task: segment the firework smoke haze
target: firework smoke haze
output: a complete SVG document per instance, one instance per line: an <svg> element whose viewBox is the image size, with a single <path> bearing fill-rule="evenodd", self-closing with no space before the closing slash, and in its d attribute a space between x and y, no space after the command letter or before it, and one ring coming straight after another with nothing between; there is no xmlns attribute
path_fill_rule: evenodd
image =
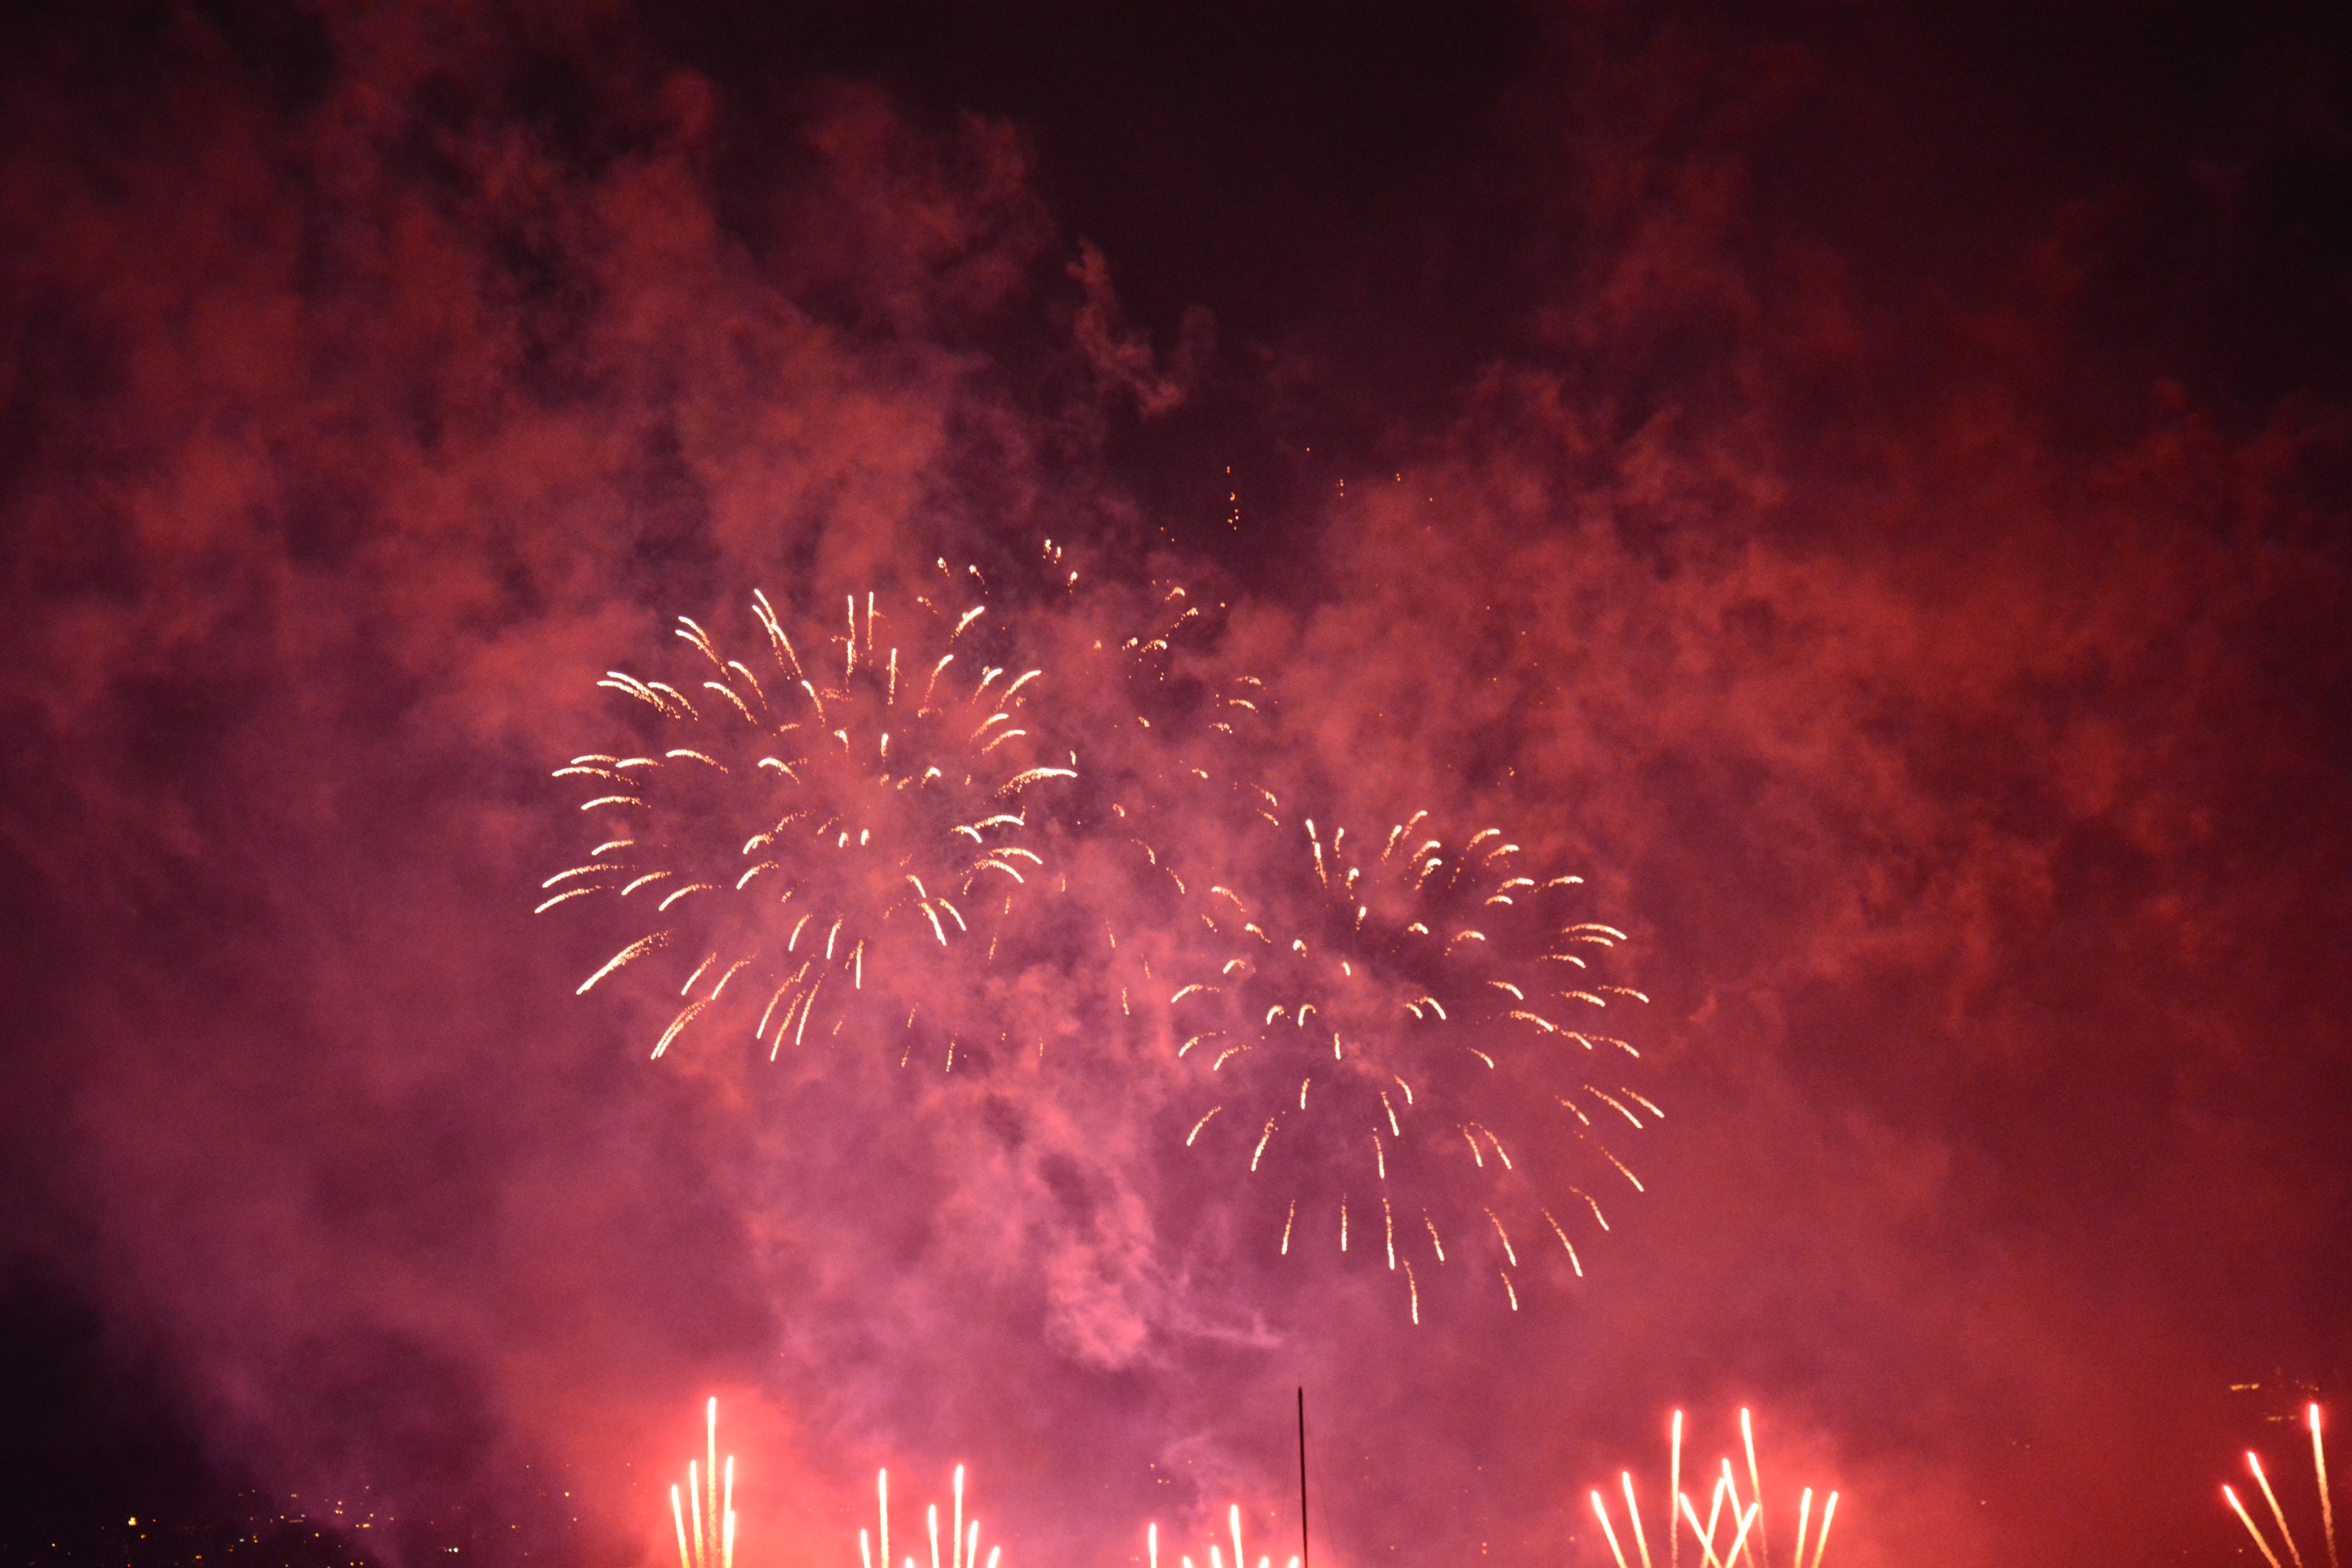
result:
<svg viewBox="0 0 2352 1568"><path fill-rule="evenodd" d="M1162 26L1087 12L448 6L114 8L13 21L0 112L0 518L9 1068L0 1135L8 1308L60 1300L99 1337L82 1400L146 1387L117 1426L182 1431L208 1480L400 1500L378 1556L436 1562L461 1517L477 1555L669 1561L671 1466L723 1399L746 1563L849 1562L874 1474L986 1477L989 1532L1025 1563L1132 1556L1134 1521L1283 1555L1295 1530L1291 1390L1307 1387L1316 1554L1609 1560L1587 1493L1654 1443L1660 1409L1766 1410L1771 1553L1784 1553L1781 1478L1839 1492L1835 1563L2217 1560L2244 1535L2211 1492L2240 1382L2294 1410L2345 1364L2346 755L2347 43L2336 15L1468 8L1453 17L1200 8ZM1005 680L1036 668L1033 764L1077 762L998 947L930 941L937 983L993 1034L969 1064L792 1079L732 1023L647 1061L704 947L580 985L634 936L595 927L653 888L530 911L608 838L547 773L661 715L596 679L720 680L676 617L768 680L756 586L795 637L866 592L905 616L940 560L979 568ZM1305 819L1352 853L1425 808L1449 845L1499 825L1569 924L1606 923L1643 1009L1632 1086L1670 1113L1619 1152L1644 1184L1566 1278L1407 1321L1371 1209L1349 1252L1278 1253L1245 1133L1211 1160L1175 990L1231 957L1196 910L1211 885L1300 909ZM26 1441L11 1472L62 1510L116 1473ZM1565 1110L1528 1158L1579 1154Z"/></svg>

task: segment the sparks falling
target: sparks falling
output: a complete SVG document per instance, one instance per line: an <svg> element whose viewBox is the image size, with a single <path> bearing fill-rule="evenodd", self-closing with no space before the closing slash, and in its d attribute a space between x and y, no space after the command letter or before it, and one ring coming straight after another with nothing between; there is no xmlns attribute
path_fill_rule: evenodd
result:
<svg viewBox="0 0 2352 1568"><path fill-rule="evenodd" d="M2325 1455L2320 1407L2315 1401L2306 1406L2305 1422L2310 1436L2322 1531L2328 1568L2340 1568ZM2294 1568L2306 1568L2305 1558L2288 1523L2285 1513L2263 1469L2258 1454L2249 1449L2245 1456L2247 1467L2260 1491L2280 1541ZM2238 1517L2272 1568L2286 1568L2265 1533L2229 1484L2221 1488L2225 1503Z"/></svg>
<svg viewBox="0 0 2352 1568"><path fill-rule="evenodd" d="M1669 1481L1663 1504L1666 1568L1680 1568L1680 1537L1686 1524L1699 1552L1700 1568L1737 1568L1744 1553L1760 1568L1769 1568L1763 1493L1749 1410L1739 1410L1738 1423L1748 1490L1743 1499L1731 1458L1724 1458L1709 1491L1704 1521L1682 1485L1684 1415L1674 1411L1670 1427ZM1815 1490L1808 1486L1800 1496L1794 1548L1789 1568L1821 1568L1840 1494L1831 1490L1814 1519ZM1641 1568L1654 1568L1652 1542L1659 1522L1654 1516L1645 1529L1631 1471L1621 1471L1619 1486L1631 1542ZM1618 1568L1631 1568L1608 1499L1600 1488L1588 1493Z"/></svg>
<svg viewBox="0 0 2352 1568"><path fill-rule="evenodd" d="M1409 1258L1499 1281L1496 1300L1517 1310L1525 1271L1543 1257L1555 1272L1583 1273L1570 1226L1609 1226L1600 1193L1643 1189L1616 1145L1663 1113L1632 1083L1640 1055L1615 1021L1647 997L1605 976L1624 931L1579 915L1577 876L1535 874L1499 827L1449 841L1420 813L1371 839L1267 811L1279 838L1250 888L1212 884L1199 897L1202 921L1219 942L1210 965L1169 988L1177 1049L1204 1096L1192 1142L1273 1188L1269 1205L1289 1224L1317 1209L1336 1210L1349 1184L1379 1193L1385 1246L1370 1253L1400 1275L1419 1315Z"/></svg>
<svg viewBox="0 0 2352 1568"><path fill-rule="evenodd" d="M578 987L584 994L621 970L661 971L682 1004L650 1051L658 1059L694 1026L737 1026L776 1057L836 1037L850 1008L867 1002L876 1017L911 1033L922 1006L936 1004L940 959L974 946L982 928L1044 864L1028 841L1027 791L1076 772L1043 760L1030 745L1024 710L1042 672L991 665L980 645L984 603L958 608L962 584L940 562L941 588L898 614L877 594L845 597L830 631L789 626L762 593L751 599L764 649L759 669L729 656L704 628L683 616L677 630L697 679L664 681L613 671L598 683L630 700L640 724L636 742L611 752L574 756L555 776L582 784L598 842L586 859L547 879L537 913L593 897L638 914L631 938Z"/></svg>
<svg viewBox="0 0 2352 1568"><path fill-rule="evenodd" d="M733 1505L735 1457L726 1457L722 1481L716 1441L716 1397L710 1398L706 1408L706 1455L699 1467L690 1459L683 1499L677 1484L669 1489L682 1568L732 1568L737 1519Z"/></svg>

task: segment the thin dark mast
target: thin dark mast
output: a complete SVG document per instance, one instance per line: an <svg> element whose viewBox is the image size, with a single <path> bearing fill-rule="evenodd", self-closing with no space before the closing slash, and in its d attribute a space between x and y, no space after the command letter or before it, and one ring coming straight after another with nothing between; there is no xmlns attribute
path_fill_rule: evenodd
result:
<svg viewBox="0 0 2352 1568"><path fill-rule="evenodd" d="M1306 1443L1304 1418L1304 1393L1302 1384L1297 1391L1297 1423L1301 1509L1301 1551L1300 1559L1301 1568L1312 1568L1308 1557L1307 1497Z"/></svg>

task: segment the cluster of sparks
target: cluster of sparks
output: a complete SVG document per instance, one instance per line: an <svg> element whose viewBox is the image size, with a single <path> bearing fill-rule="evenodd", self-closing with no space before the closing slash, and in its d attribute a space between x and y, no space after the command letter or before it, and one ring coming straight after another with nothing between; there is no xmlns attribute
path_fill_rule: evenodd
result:
<svg viewBox="0 0 2352 1568"><path fill-rule="evenodd" d="M980 1524L976 1519L967 1521L964 1516L965 1468L958 1464L952 1477L952 1510L949 1533L949 1554L945 1568L979 1568ZM887 1468L877 1471L877 1537L860 1528L859 1545L863 1568L890 1568L890 1540ZM929 1505L927 1516L929 1568L942 1568L940 1554L940 1510L936 1503ZM991 1546L984 1568L998 1568L1003 1547ZM915 1568L916 1558L910 1553L903 1559L903 1568Z"/></svg>
<svg viewBox="0 0 2352 1568"><path fill-rule="evenodd" d="M1762 1568L1769 1564L1760 1479L1749 1410L1739 1410L1739 1426L1749 1489L1743 1502L1730 1458L1724 1458L1710 1490L1704 1521L1683 1486L1683 1412L1676 1410L1672 1416L1665 1530L1667 1568L1679 1568L1681 1538L1685 1523L1698 1549L1700 1568L1736 1568L1753 1541L1752 1559ZM1813 1532L1813 1489L1805 1488L1801 1498L1791 1568L1820 1568L1835 1513L1839 1493L1829 1492ZM1620 1480L1629 1531L1642 1568L1654 1568L1650 1539L1655 1529L1644 1530L1631 1471L1622 1471ZM1619 1568L1630 1566L1602 1490L1591 1489L1590 1501Z"/></svg>
<svg viewBox="0 0 2352 1568"><path fill-rule="evenodd" d="M1232 1546L1232 1568L1248 1568L1248 1561L1244 1552L1239 1506L1235 1504L1228 1507L1227 1522ZM1147 1526L1146 1536L1148 1568L1160 1568L1159 1526L1155 1522ZM1212 1540L1205 1550L1210 1568L1226 1568L1221 1544ZM1197 1568L1192 1556L1179 1553L1181 1568ZM1271 1556L1260 1555L1256 1568L1271 1568ZM1300 1568L1301 1557L1294 1555L1288 1559L1288 1568Z"/></svg>
<svg viewBox="0 0 2352 1568"><path fill-rule="evenodd" d="M1161 628L1124 644L1136 725L1160 741L1163 764L1144 788L1115 793L1109 812L1186 915L1199 957L1162 989L1175 1059L1203 1092L1186 1118L1184 1142L1236 1172L1273 1181L1280 1196L1265 1234L1279 1256L1315 1234L1360 1257L1369 1251L1402 1279L1407 1316L1420 1322L1423 1268L1454 1263L1481 1273L1516 1311L1532 1247L1558 1245L1568 1273L1583 1274L1571 1227L1610 1223L1594 1187L1619 1180L1642 1190L1607 1129L1639 1130L1664 1113L1623 1076L1639 1050L1603 1021L1608 1007L1647 998L1594 973L1625 932L1572 912L1577 876L1527 874L1522 849L1495 827L1450 842L1420 812L1370 844L1290 811L1254 770L1271 723L1264 683L1244 675L1219 685L1169 680L1181 634L1203 614L1178 586L1160 600ZM1245 847L1239 865L1206 870L1194 848L1204 826L1216 839Z"/></svg>
<svg viewBox="0 0 2352 1568"><path fill-rule="evenodd" d="M1377 1253L1403 1279L1411 1321L1421 1321L1419 1260L1491 1265L1512 1310L1518 1310L1522 1238L1549 1235L1577 1277L1583 1266L1555 1203L1608 1230L1602 1205L1551 1152L1580 1148L1587 1169L1643 1186L1603 1134L1664 1115L1622 1076L1639 1050L1601 1023L1610 1006L1648 998L1594 972L1626 933L1570 910L1580 877L1535 874L1497 826L1451 842L1419 812L1372 842L1284 814L1280 799L1250 778L1241 718L1260 719L1259 681L1245 678L1197 701L1192 740L1223 747L1222 778L1178 746L1166 775L1129 801L1115 789L1108 811L1212 939L1200 970L1166 998L1177 1061L1205 1078L1213 1096L1183 1141L1286 1184L1278 1252L1309 1228L1329 1226L1339 1248ZM586 782L604 836L587 859L546 879L540 913L595 894L649 906L646 926L578 986L580 994L656 952L696 953L654 1058L723 1004L735 1004L769 1055L840 1032L860 999L910 1033L929 996L921 956L986 947L1044 863L1024 792L1078 770L1042 761L1023 707L1041 672L990 666L963 642L986 608L920 595L902 627L873 595L847 597L838 632L793 635L762 593L752 607L768 646L761 671L725 655L705 628L682 616L677 634L709 667L696 689L611 670L599 684L642 704L652 738L634 752L578 755L554 775ZM1665 1521L1644 1525L1630 1470L1619 1477L1632 1560L1602 1490L1589 1497L1618 1568L1658 1568L1651 1542L1664 1522L1664 1568L1679 1568L1685 1526L1701 1568L1771 1567L1751 1415L1738 1412L1748 1490L1726 1457L1700 1510L1683 1485L1683 1412L1673 1413ZM1219 815L1276 836L1244 872L1197 889L1144 835L1184 821L1169 781L1216 789ZM715 1397L706 1406L706 1455L669 1493L682 1568L734 1568L734 1458L717 1455ZM2285 1558L2230 1485L2221 1493L2272 1568L2310 1568L2256 1453L2245 1458ZM1168 624L1118 649L1128 678L1164 679L1174 637L1202 615L1179 586L1161 602ZM939 1505L927 1510L929 1568L981 1568L979 1522L964 1518L965 1470L955 1468L944 1564ZM1790 1568L1821 1568L1839 1497L1801 1491ZM2317 1404L2306 1411L2328 1568L2340 1568ZM887 1470L877 1474L877 1531L858 1532L863 1568L892 1568ZM1228 1510L1232 1568L1247 1568L1238 1505ZM1171 722L1138 710L1136 724L1166 744ZM1149 1568L1160 1568L1159 1525L1146 1529ZM1207 1568L1227 1568L1223 1542L1210 1542Z"/></svg>
<svg viewBox="0 0 2352 1568"><path fill-rule="evenodd" d="M1581 878L1523 871L1521 848L1491 826L1450 845L1419 812L1370 842L1263 811L1281 839L1258 873L1268 891L1211 885L1201 920L1221 947L1216 965L1172 992L1179 1055L1202 1071L1215 1098L1186 1134L1288 1188L1277 1250L1286 1256L1301 1227L1328 1228L1342 1252L1369 1246L1405 1279L1409 1314L1420 1321L1420 1281L1414 1267L1484 1255L1515 1311L1526 1241L1557 1242L1568 1267L1580 1278L1583 1267L1556 1204L1608 1229L1605 1210L1579 1176L1643 1184L1604 1136L1610 1124L1639 1130L1664 1113L1621 1075L1640 1052L1601 1022L1611 1005L1647 1001L1641 992L1598 979L1593 967L1626 933L1567 910ZM1555 1157L1564 1131L1581 1172Z"/></svg>
<svg viewBox="0 0 2352 1568"><path fill-rule="evenodd" d="M712 1397L706 1407L706 1457L699 1466L690 1459L682 1500L679 1487L671 1487L670 1498L682 1568L733 1568L737 1515L733 1506L734 1457L726 1457L722 1479L716 1442L717 1399Z"/></svg>
<svg viewBox="0 0 2352 1568"><path fill-rule="evenodd" d="M2327 1479L2319 1405L2312 1402L2305 1411L2321 1512L2322 1531L2329 1568L2339 1568L2331 1496ZM2245 1457L2248 1469L2259 1489L2294 1568L2305 1568L2305 1561L2287 1522L2286 1516L2255 1452L2249 1450ZM2251 1535L2272 1568L2287 1568L2231 1486L2221 1486L2222 1497Z"/></svg>
<svg viewBox="0 0 2352 1568"><path fill-rule="evenodd" d="M598 894L646 910L648 925L580 984L583 994L620 970L668 949L692 955L676 1014L651 1050L656 1059L710 1011L732 1000L769 1056L841 1031L848 1005L871 997L910 1029L925 1000L921 953L977 942L992 892L1019 887L1043 860L1025 842L1024 791L1074 769L1036 763L1021 715L1037 671L989 667L964 644L985 605L953 611L947 598L919 597L902 626L870 595L846 597L838 632L797 643L764 595L753 595L753 611L768 645L761 670L726 656L705 628L682 616L677 634L708 666L697 690L613 670L600 683L647 708L653 737L640 753L574 756L555 776L582 780L593 793L580 806L607 828L589 859L547 879L537 913Z"/></svg>
<svg viewBox="0 0 2352 1568"><path fill-rule="evenodd" d="M1099 958L1088 977L1136 1032L1164 1026L1173 1068L1205 1091L1181 1121L1185 1147L1278 1184L1279 1255L1311 1233L1385 1260L1417 1325L1425 1268L1481 1274L1514 1310L1540 1249L1558 1277L1584 1274L1572 1227L1610 1225L1598 1188L1619 1180L1642 1190L1613 1142L1664 1113L1625 1079L1640 1052L1608 1024L1611 1007L1647 998L1598 972L1626 933L1576 911L1580 878L1523 870L1526 854L1496 826L1451 839L1423 811L1369 840L1295 815L1255 776L1271 721L1255 678L1196 679L1178 641L1209 623L1181 585L1164 588L1145 630L1080 659L1081 679L1124 684L1139 744L1109 747L1110 771L1033 807L1031 786L1078 778L1078 740L1030 705L1044 671L993 666L976 648L985 585L939 563L940 584L902 614L877 594L845 597L829 631L788 624L762 593L751 596L765 650L754 666L729 657L704 626L680 617L698 679L656 680L612 670L599 683L635 704L636 745L572 758L555 776L583 784L602 839L585 859L546 879L538 913L587 900L643 915L578 990L667 961L678 1002L650 1055L731 1018L775 1061L789 1045L903 1034L900 1066L927 1037L946 1049L1004 1028L972 1000L1002 942L1034 944L1049 909ZM1139 849L1153 891L1076 886L1070 862L1048 868L1045 851L1089 830ZM1121 952L1112 911L1142 908L1163 918L1166 973Z"/></svg>

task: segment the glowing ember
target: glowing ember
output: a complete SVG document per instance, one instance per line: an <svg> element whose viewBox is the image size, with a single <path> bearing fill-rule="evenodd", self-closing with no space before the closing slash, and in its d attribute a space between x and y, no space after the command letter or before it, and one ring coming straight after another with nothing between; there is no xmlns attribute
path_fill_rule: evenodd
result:
<svg viewBox="0 0 2352 1568"><path fill-rule="evenodd" d="M681 1007L651 1051L658 1058L691 1026L723 1006L775 1057L785 1047L837 1036L849 1005L867 1000L891 1026L912 1033L918 1013L940 995L936 962L976 944L993 956L984 931L993 893L1020 887L1043 861L1024 842L1024 791L1044 780L1074 777L1073 768L1040 764L1024 744L1023 707L1041 673L989 667L973 644L984 605L957 608L962 585L940 563L946 590L895 616L872 594L849 597L832 634L789 630L762 594L752 604L769 647L759 671L730 657L690 619L677 633L708 666L699 683L646 680L616 671L599 682L643 705L644 733L627 752L576 756L555 775L583 781L602 831L587 860L547 879L538 913L596 893L645 911L638 932L581 984L580 992L657 954L682 972Z"/></svg>
<svg viewBox="0 0 2352 1568"><path fill-rule="evenodd" d="M1753 1557L1760 1563L1766 1560L1766 1524L1750 1412L1739 1410L1739 1426L1749 1489L1743 1501L1731 1459L1725 1458L1711 1489L1704 1521L1681 1484L1684 1415L1674 1411L1670 1432L1670 1472L1666 1503L1665 1539L1667 1568L1680 1568L1680 1536L1686 1522L1700 1552L1701 1568L1735 1568L1753 1541ZM1829 1492L1814 1531L1814 1489L1804 1488L1800 1498L1792 1568L1820 1568L1840 1494ZM1641 1568L1654 1568L1649 1535L1643 1525L1631 1471L1622 1471L1620 1481L1629 1531ZM1619 1568L1631 1568L1602 1490L1591 1489L1589 1499Z"/></svg>

